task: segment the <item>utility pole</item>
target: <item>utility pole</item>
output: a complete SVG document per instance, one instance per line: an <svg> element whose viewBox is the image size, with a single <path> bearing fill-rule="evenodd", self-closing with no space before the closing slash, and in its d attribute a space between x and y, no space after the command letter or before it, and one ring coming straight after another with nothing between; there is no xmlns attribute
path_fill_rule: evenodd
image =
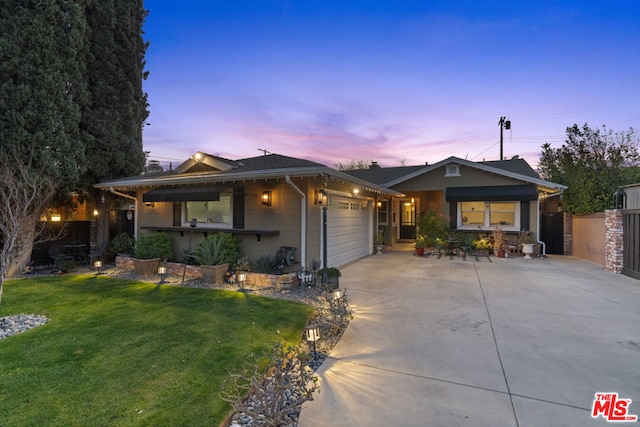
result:
<svg viewBox="0 0 640 427"><path fill-rule="evenodd" d="M500 129L500 160L504 160L503 153L503 129L505 129L510 130L511 126L511 122L510 120L506 120L506 116L502 116L499 121Z"/></svg>

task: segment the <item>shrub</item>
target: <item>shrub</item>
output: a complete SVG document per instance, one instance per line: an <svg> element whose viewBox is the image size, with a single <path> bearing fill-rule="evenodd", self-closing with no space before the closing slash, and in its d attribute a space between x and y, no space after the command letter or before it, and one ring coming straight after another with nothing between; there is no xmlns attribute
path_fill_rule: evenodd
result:
<svg viewBox="0 0 640 427"><path fill-rule="evenodd" d="M268 254L264 254L257 258L253 263L254 271L258 273L271 274L277 271L278 269L277 261L275 257Z"/></svg>
<svg viewBox="0 0 640 427"><path fill-rule="evenodd" d="M424 237L425 246L433 246L438 238L439 239L446 240L450 232L450 228L447 219L442 215L433 211L426 211L418 216L416 220L417 232L417 237L421 236Z"/></svg>
<svg viewBox="0 0 640 427"><path fill-rule="evenodd" d="M201 241L195 251L193 257L199 265L217 265L235 262L238 258L240 252L239 248L239 244L236 238L229 233L224 232L220 232L209 236Z"/></svg>
<svg viewBox="0 0 640 427"><path fill-rule="evenodd" d="M165 259L171 259L173 256L173 239L165 234L161 233L154 233L141 236L138 239L135 246L135 257L139 259L152 259L156 258Z"/></svg>
<svg viewBox="0 0 640 427"><path fill-rule="evenodd" d="M121 233L114 238L111 242L109 246L110 252L115 255L119 254L128 255L134 255L134 250L135 240L126 233Z"/></svg>

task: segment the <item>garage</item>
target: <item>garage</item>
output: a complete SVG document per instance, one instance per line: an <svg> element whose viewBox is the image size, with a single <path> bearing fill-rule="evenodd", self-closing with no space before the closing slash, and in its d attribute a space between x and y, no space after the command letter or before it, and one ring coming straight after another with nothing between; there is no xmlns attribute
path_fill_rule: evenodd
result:
<svg viewBox="0 0 640 427"><path fill-rule="evenodd" d="M366 200L345 197L333 196L327 214L327 262L329 267L340 267L371 254L370 236L371 224L370 206Z"/></svg>

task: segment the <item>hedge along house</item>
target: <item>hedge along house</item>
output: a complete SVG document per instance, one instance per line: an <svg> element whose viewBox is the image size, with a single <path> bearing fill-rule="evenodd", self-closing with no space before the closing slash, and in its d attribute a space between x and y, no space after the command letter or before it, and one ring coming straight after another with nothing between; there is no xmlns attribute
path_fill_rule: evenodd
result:
<svg viewBox="0 0 640 427"><path fill-rule="evenodd" d="M310 266L313 260L322 261L324 224L322 218L322 208L327 207L327 266L340 267L373 253L377 201L402 196L397 192L311 161L273 154L234 161L199 152L172 171L138 176L99 183L96 187L135 201L135 235L157 232L166 233L174 239L175 260L180 260L192 237L192 249L203 237L216 232L228 232L239 238L243 255L252 259L267 254L274 256L281 247L296 248L288 251L295 260L296 269ZM191 228L191 221L195 218L195 228Z"/></svg>
<svg viewBox="0 0 640 427"><path fill-rule="evenodd" d="M567 187L541 179L525 160L516 156L510 160L477 162L452 157L431 165L412 166L391 168L380 168L375 162L370 169L347 171L353 176L370 181L404 194L403 197L392 199L392 205L381 206L381 211L388 210L388 232L394 242L415 239L416 229L416 216L428 210L439 212L448 217L451 229L486 234L499 227L508 233L516 233L521 230L530 230L539 235L540 226L539 211L539 200L546 195L556 193ZM383 220L386 214L380 213Z"/></svg>

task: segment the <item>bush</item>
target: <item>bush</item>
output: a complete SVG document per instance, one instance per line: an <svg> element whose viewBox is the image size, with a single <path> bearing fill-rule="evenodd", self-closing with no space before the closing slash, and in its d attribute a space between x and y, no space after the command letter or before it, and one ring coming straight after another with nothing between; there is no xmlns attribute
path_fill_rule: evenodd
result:
<svg viewBox="0 0 640 427"><path fill-rule="evenodd" d="M114 238L111 242L109 246L110 252L114 255L120 254L127 255L134 255L134 250L135 240L126 233L121 233Z"/></svg>
<svg viewBox="0 0 640 427"><path fill-rule="evenodd" d="M154 233L141 236L138 239L135 246L135 257L139 259L152 259L156 258L165 259L172 259L173 255L173 239L165 234L161 233Z"/></svg>
<svg viewBox="0 0 640 427"><path fill-rule="evenodd" d="M239 244L236 238L229 233L224 232L220 232L209 236L201 241L195 251L193 257L199 265L217 265L235 262L238 258L240 252L239 248Z"/></svg>
<svg viewBox="0 0 640 427"><path fill-rule="evenodd" d="M447 220L444 216L433 211L427 211L419 215L416 220L417 232L417 237L422 236L424 239L425 246L434 246L437 239L446 240L450 232L450 228Z"/></svg>

